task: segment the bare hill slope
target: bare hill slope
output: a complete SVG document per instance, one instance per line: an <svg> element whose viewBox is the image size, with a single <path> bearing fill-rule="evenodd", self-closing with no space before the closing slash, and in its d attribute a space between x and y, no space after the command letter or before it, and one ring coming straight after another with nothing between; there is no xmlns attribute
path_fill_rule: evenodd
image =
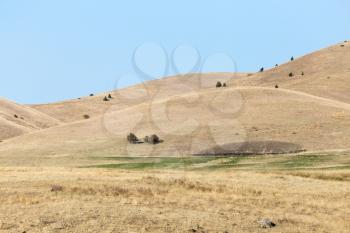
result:
<svg viewBox="0 0 350 233"><path fill-rule="evenodd" d="M311 150L350 149L350 98L348 94L350 90L349 72L350 68L350 51L348 43L327 48L287 63L276 68L252 75L223 73L186 75L157 80L120 90L112 93L113 98L109 101L101 101L106 93L92 97L52 104L33 106L39 110L68 123L8 140L0 144L0 155L20 157L24 154L38 158L71 156L76 157L115 155L113 156L167 156L196 154L255 153L285 153L306 150ZM141 137L155 133L165 141L157 145L141 144L128 144L125 137L130 131ZM229 83L227 88L215 88L216 81L223 81ZM82 114L90 114L91 118L83 121ZM273 88L276 83L281 88ZM291 71L294 75L289 77Z"/></svg>
<svg viewBox="0 0 350 233"><path fill-rule="evenodd" d="M343 106L341 102L332 102L314 97L282 90L251 87L237 89L231 88L217 90L213 89L158 101L152 104L151 111L147 104L143 104L120 111L111 111L101 117L53 128L15 138L3 143L0 148L0 154L4 155L21 156L24 150L26 155L42 157L73 156L79 157L90 156L165 156L199 154L205 153L209 154L219 146L232 153L239 153L241 148L245 148L246 152L264 153L275 152L281 153L302 150L314 150L345 149L350 147L350 108ZM164 139L163 143L154 146L147 144L128 144L125 137L130 131L141 137L155 133ZM286 148L265 148L271 145L286 145ZM250 148L240 144L251 141ZM193 103L199 99L200 103L190 104ZM236 105L242 106L235 110ZM237 99L243 100L241 104Z"/></svg>
<svg viewBox="0 0 350 233"><path fill-rule="evenodd" d="M301 91L307 93L345 102L350 103L350 48L350 42L344 42L304 56L288 62L285 64L273 68L261 73L257 73L248 77L238 79L231 82L232 85L240 86L244 85L253 86L265 86L272 87L277 84L283 88ZM293 77L289 77L291 73Z"/></svg>
<svg viewBox="0 0 350 233"><path fill-rule="evenodd" d="M162 98L174 95L182 94L215 86L217 80L227 81L246 76L245 74L225 73L210 73L206 74L191 74L180 76L167 77L162 79L153 80L119 90L98 94L93 96L83 97L79 99L70 100L54 103L36 105L32 105L31 107L60 120L67 123L82 120L85 114L89 115L91 117L97 117L107 112L109 108L119 109L119 110L148 101L155 98ZM103 101L104 97L109 95L107 94L111 94L113 98L108 101Z"/></svg>
<svg viewBox="0 0 350 233"><path fill-rule="evenodd" d="M6 139L26 133L54 126L59 124L59 121L36 110L13 102L5 99L0 99L0 140Z"/></svg>

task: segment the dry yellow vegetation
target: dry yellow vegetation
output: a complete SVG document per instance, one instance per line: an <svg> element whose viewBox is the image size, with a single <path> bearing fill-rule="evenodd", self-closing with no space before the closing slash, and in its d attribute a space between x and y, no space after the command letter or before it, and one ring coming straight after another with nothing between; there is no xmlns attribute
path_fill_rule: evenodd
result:
<svg viewBox="0 0 350 233"><path fill-rule="evenodd" d="M330 232L347 233L350 227L350 187L349 182L314 178L304 178L306 171L302 175L277 172L266 173L237 171L233 170L229 171L194 172L181 170L175 171L156 170L152 171L130 171L90 169L42 168L17 168L1 168L0 222L0 232L169 232L318 232ZM266 217L275 222L277 226L268 230L261 229L257 221ZM62 185L63 191L51 192L52 185ZM340 176L331 172L321 172L324 177Z"/></svg>

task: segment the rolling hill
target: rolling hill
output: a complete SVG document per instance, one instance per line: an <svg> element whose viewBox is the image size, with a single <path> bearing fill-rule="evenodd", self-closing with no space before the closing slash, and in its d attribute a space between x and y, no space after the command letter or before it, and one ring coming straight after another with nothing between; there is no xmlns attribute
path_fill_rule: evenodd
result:
<svg viewBox="0 0 350 233"><path fill-rule="evenodd" d="M247 153L289 153L304 150L310 151L346 149L350 148L350 89L350 43L341 43L294 60L261 73L249 74L218 73L192 74L155 80L120 90L111 92L113 99L106 101L101 100L109 93L99 94L95 96L49 104L30 106L37 111L66 123L35 132L31 132L5 141L0 144L0 155L18 157L25 156L54 158L67 156L81 158L88 156L167 156L204 154ZM157 145L126 143L126 136L130 131L141 137L155 133L165 141ZM225 88L215 88L216 81L223 81L229 85ZM90 118L84 119L83 114L88 114ZM274 88L277 83L280 88ZM292 78L288 73L293 73Z"/></svg>
<svg viewBox="0 0 350 233"><path fill-rule="evenodd" d="M58 125L61 123L59 121L41 112L36 110L13 102L5 99L0 99L0 140L2 140L13 137L43 129Z"/></svg>

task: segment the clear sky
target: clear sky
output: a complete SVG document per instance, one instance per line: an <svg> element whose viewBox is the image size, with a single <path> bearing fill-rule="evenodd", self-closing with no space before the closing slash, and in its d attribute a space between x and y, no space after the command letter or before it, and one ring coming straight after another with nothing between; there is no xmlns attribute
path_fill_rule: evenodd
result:
<svg viewBox="0 0 350 233"><path fill-rule="evenodd" d="M164 48L169 57L179 45L185 48L183 53L179 52L175 62L186 68L186 62L193 62L191 48L197 49L202 64L208 56L218 53L227 53L237 62L235 71L242 72L256 71L262 66L267 67L284 62L292 56L296 57L350 38L350 2L346 0L243 0L239 1L229 0L206 1L200 0L178 0L174 1L154 0L140 1L130 0L126 1L108 0L27 0L0 0L0 96L22 103L42 103L84 96L113 89L117 80L124 74L132 74L136 71L132 59L135 49L141 46L141 54L136 65L152 71L154 76L170 75L177 72L173 69L164 70L165 58L159 48ZM212 59L210 66L205 66L202 71L234 71L229 67L225 68L221 59ZM140 82L132 75L123 81L122 86Z"/></svg>

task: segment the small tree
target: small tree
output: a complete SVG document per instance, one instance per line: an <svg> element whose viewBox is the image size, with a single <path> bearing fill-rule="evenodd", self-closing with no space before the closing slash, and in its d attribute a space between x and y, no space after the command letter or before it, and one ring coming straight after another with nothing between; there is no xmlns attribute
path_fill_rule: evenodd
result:
<svg viewBox="0 0 350 233"><path fill-rule="evenodd" d="M148 143L152 144L156 144L160 143L160 141L159 137L155 134L154 134L150 136L149 139Z"/></svg>
<svg viewBox="0 0 350 233"><path fill-rule="evenodd" d="M222 87L222 84L219 80L216 84L216 88L218 88Z"/></svg>
<svg viewBox="0 0 350 233"><path fill-rule="evenodd" d="M109 100L106 95L103 99L103 101L109 101Z"/></svg>
<svg viewBox="0 0 350 233"><path fill-rule="evenodd" d="M292 73L293 72L289 73L289 77L293 77L295 75Z"/></svg>
<svg viewBox="0 0 350 233"><path fill-rule="evenodd" d="M263 66L260 70L260 72L264 72L264 68Z"/></svg>
<svg viewBox="0 0 350 233"><path fill-rule="evenodd" d="M132 144L135 144L139 141L135 134L131 133L127 136L127 141Z"/></svg>

